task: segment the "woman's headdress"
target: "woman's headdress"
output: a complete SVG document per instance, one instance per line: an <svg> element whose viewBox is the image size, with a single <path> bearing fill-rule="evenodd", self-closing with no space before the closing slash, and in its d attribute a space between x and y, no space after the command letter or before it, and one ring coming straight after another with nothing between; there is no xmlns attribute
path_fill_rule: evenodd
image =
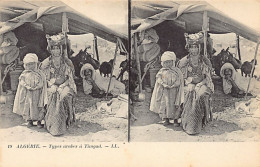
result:
<svg viewBox="0 0 260 167"><path fill-rule="evenodd" d="M196 44L198 45L203 43L203 33L201 32L200 32L193 34L189 34L189 35L186 33L184 33L185 38L186 42L186 47L185 45L186 49L189 45L196 45Z"/></svg>
<svg viewBox="0 0 260 167"><path fill-rule="evenodd" d="M66 42L65 43L66 39L66 38L64 34L63 33L59 33L59 34L51 36L47 34L46 36L48 45L48 48L51 48L51 46L57 46L64 45Z"/></svg>

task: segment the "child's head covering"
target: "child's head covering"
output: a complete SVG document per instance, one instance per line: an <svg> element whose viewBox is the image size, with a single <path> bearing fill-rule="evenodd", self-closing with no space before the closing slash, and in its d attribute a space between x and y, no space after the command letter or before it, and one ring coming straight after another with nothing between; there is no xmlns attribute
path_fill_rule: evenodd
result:
<svg viewBox="0 0 260 167"><path fill-rule="evenodd" d="M23 63L26 64L32 62L38 63L38 58L36 54L32 53L28 53L28 55L27 53L23 60Z"/></svg>
<svg viewBox="0 0 260 167"><path fill-rule="evenodd" d="M224 72L227 68L228 69L232 70L232 74L231 78L236 82L238 87L239 87L239 84L240 86L238 79L237 81L237 77L235 69L231 63L225 63L221 68L220 73L221 78L222 76L223 90L225 94L227 94L231 93L232 85L231 83L226 80Z"/></svg>
<svg viewBox="0 0 260 167"><path fill-rule="evenodd" d="M87 63L83 65L80 72L80 76L84 79L85 78L84 71L87 70L91 70L92 74L92 79L95 79L95 72L94 74L95 70L94 68L91 64Z"/></svg>
<svg viewBox="0 0 260 167"><path fill-rule="evenodd" d="M235 79L234 77L236 76L234 75L233 74L237 72L236 71L232 64L230 63L225 63L221 68L220 73L220 75L223 79L225 76L224 71L227 69L233 70L232 71L232 78Z"/></svg>
<svg viewBox="0 0 260 167"><path fill-rule="evenodd" d="M161 57L161 62L163 62L169 60L176 61L176 57L175 53L170 51L167 51L163 53Z"/></svg>

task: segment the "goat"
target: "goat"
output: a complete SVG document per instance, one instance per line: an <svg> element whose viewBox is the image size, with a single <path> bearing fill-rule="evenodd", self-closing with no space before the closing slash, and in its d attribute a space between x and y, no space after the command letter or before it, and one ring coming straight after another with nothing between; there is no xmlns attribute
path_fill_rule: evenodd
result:
<svg viewBox="0 0 260 167"><path fill-rule="evenodd" d="M109 77L109 73L111 75L113 63L114 59L112 59L108 62L104 62L100 65L99 72L100 70L100 75L104 74L104 77Z"/></svg>
<svg viewBox="0 0 260 167"><path fill-rule="evenodd" d="M241 69L241 70L242 77L244 73L246 78L248 75L250 78L251 71L253 67L254 58L253 60L252 58L251 62L246 61L242 64ZM252 75L254 76L254 72L255 68L254 67ZM257 61L255 61L255 65L257 65Z"/></svg>
<svg viewBox="0 0 260 167"><path fill-rule="evenodd" d="M123 61L120 63L120 66L121 70L119 76L117 78L118 81L119 77L121 82L123 79L123 75L125 71L129 71L128 68L129 67L128 64L128 60L127 59Z"/></svg>

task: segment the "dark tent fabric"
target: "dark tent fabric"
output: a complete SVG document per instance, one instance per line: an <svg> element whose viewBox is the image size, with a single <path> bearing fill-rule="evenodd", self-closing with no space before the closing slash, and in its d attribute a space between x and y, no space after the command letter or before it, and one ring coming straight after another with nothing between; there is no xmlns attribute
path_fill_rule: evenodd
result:
<svg viewBox="0 0 260 167"><path fill-rule="evenodd" d="M202 1L193 1L189 2L175 1L163 1L159 2L153 1L140 2L135 1L132 2L131 19L131 25L134 30L133 32L139 32L146 29L153 27L167 20L169 24L173 24L181 28L189 33L194 33L202 30L203 20L203 15L204 11L207 11L207 15L209 18L209 33L217 33L215 34L224 33L228 33L232 32L237 34L249 40L256 42L260 41L260 34L253 29L227 16L206 2Z"/></svg>
<svg viewBox="0 0 260 167"><path fill-rule="evenodd" d="M85 16L71 8L64 3L60 1L0 1L0 34L13 30L18 27L26 23L39 23L43 25L44 31L48 34L55 34L62 31L62 13L66 12L68 19L68 27L69 31L68 34L75 35L90 33L92 33L102 38L112 42L116 42L118 37L122 40L125 45L128 39L127 35L118 33L91 19Z"/></svg>

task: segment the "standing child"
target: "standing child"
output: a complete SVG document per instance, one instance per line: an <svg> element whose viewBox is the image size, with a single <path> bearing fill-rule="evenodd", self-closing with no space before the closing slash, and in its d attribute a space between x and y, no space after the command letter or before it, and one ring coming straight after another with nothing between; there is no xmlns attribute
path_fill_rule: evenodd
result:
<svg viewBox="0 0 260 167"><path fill-rule="evenodd" d="M179 68L175 67L176 56L174 52L173 52L168 51L164 52L161 58L162 67L156 76L156 81L151 100L150 109L152 111L158 113L160 117L164 120L164 125L168 125L170 123L169 120L172 119L174 120L174 126L179 126L180 124L178 122L178 118L180 118L181 113L180 106L182 102L183 104L184 99L183 80L183 76L181 71Z"/></svg>
<svg viewBox="0 0 260 167"><path fill-rule="evenodd" d="M32 53L28 53L24 58L23 62L25 70L22 73L19 78L19 82L16 94L13 108L13 112L18 114L22 116L28 122L27 127L29 127L33 126L33 121L37 121L37 127L42 128L41 121L44 117L44 107L47 103L47 97L46 82L45 75L38 68L38 59L37 55Z"/></svg>

